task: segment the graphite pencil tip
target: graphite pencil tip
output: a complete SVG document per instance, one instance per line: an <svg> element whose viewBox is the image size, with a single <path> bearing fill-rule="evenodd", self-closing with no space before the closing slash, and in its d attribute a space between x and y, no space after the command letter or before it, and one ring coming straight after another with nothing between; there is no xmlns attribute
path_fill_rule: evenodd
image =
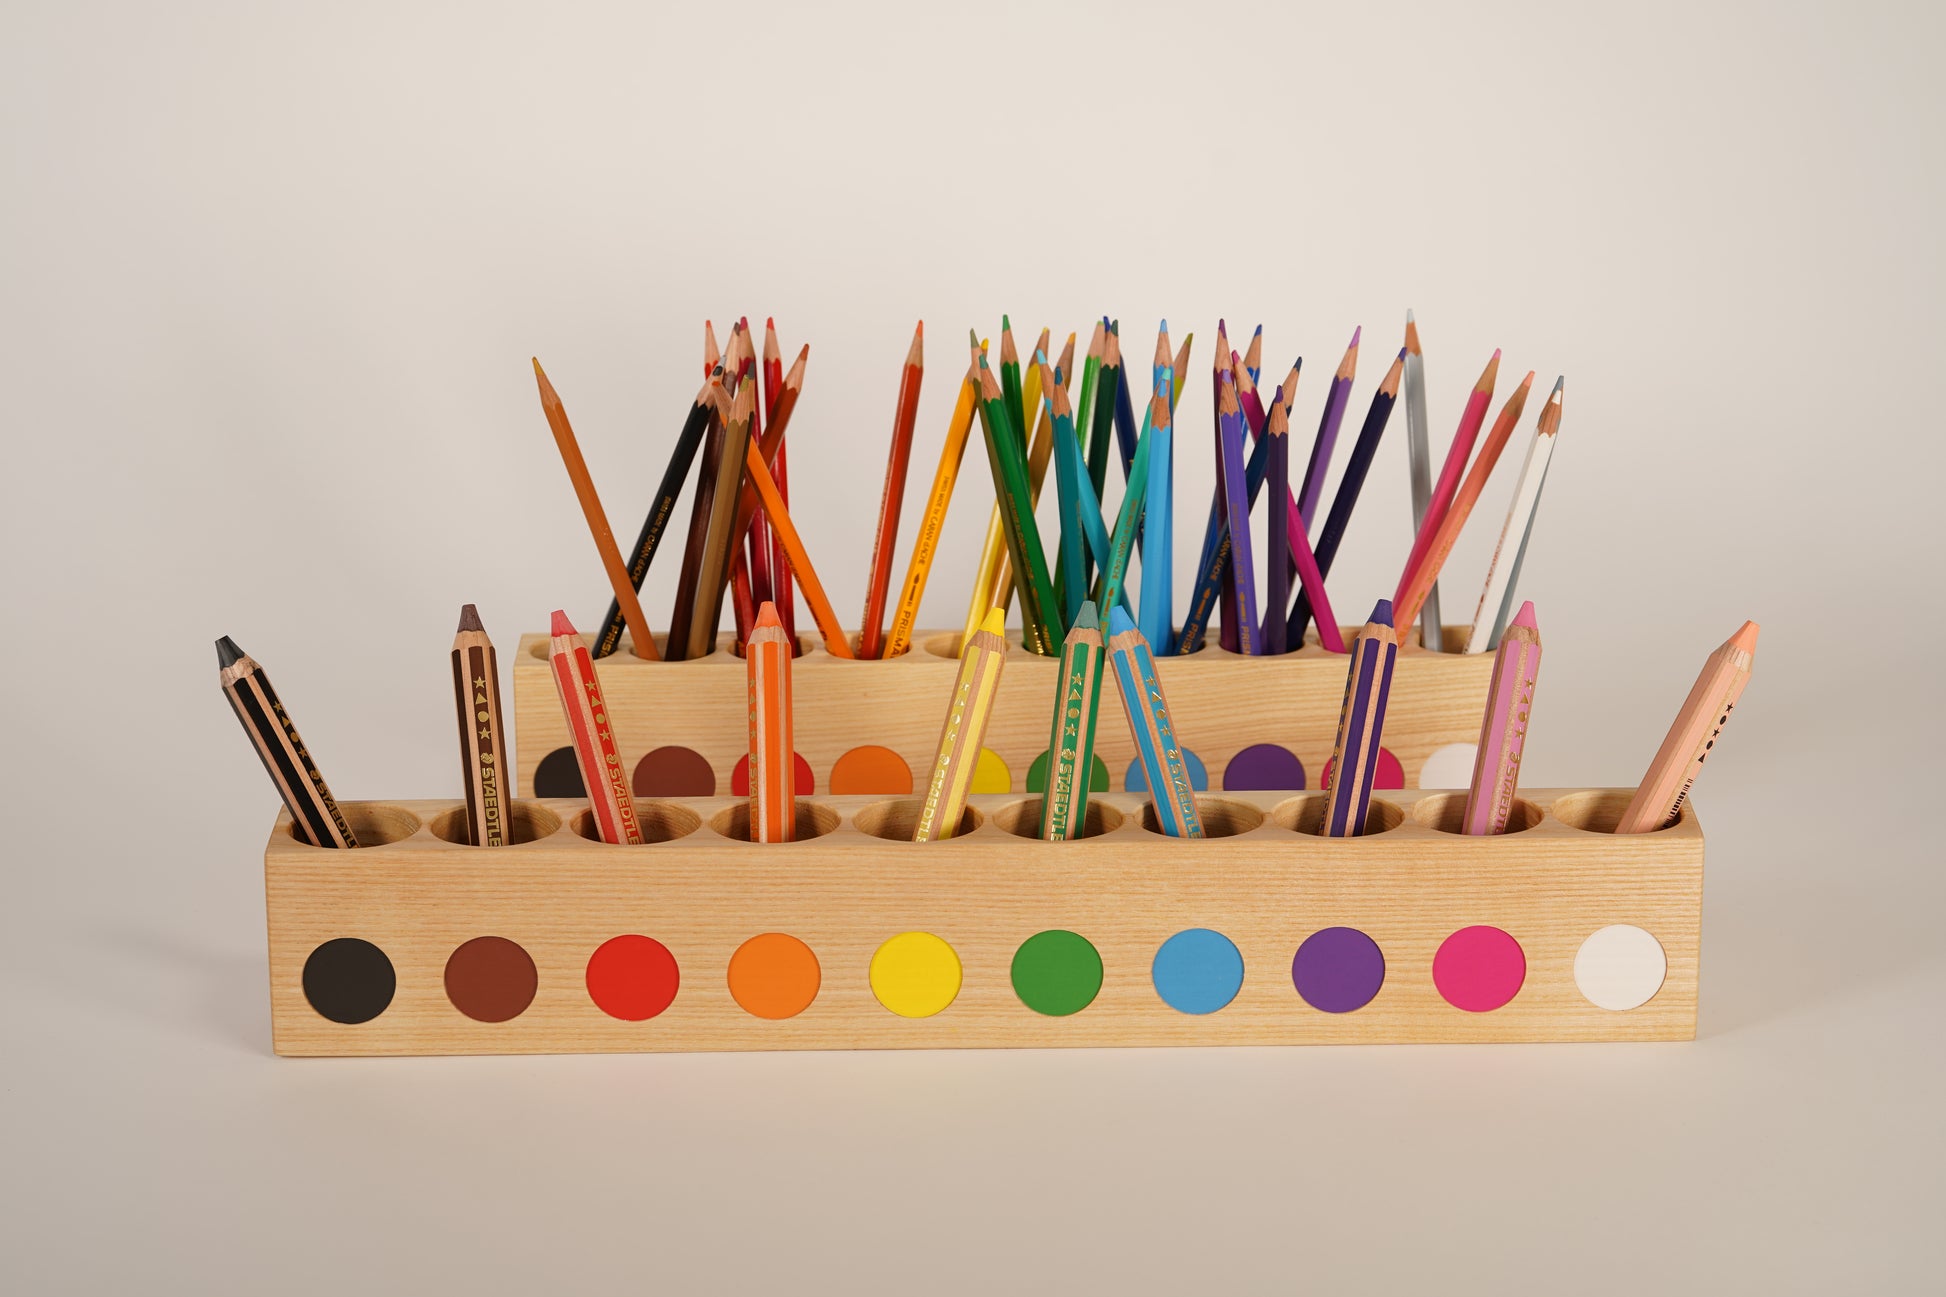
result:
<svg viewBox="0 0 1946 1297"><path fill-rule="evenodd" d="M577 633L563 610L556 609L552 612L550 634L554 636L573 635Z"/></svg>
<svg viewBox="0 0 1946 1297"><path fill-rule="evenodd" d="M230 636L226 635L215 641L220 669L229 667L246 655Z"/></svg>
<svg viewBox="0 0 1946 1297"><path fill-rule="evenodd" d="M467 603L462 607L457 628L459 632L476 631L483 631L484 628L475 605L471 603Z"/></svg>
<svg viewBox="0 0 1946 1297"><path fill-rule="evenodd" d="M1394 627L1394 613L1392 600L1387 599L1380 599L1375 606L1369 620L1372 623L1388 627Z"/></svg>

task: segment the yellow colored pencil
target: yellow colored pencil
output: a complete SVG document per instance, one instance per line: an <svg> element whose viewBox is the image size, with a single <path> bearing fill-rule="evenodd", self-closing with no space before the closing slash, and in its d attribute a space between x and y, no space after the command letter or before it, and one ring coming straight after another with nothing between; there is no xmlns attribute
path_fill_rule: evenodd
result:
<svg viewBox="0 0 1946 1297"><path fill-rule="evenodd" d="M986 340L981 340L961 388L946 434L928 501L916 532L899 603L883 652L885 658L894 658L908 651L923 597L973 423L980 394L977 355L986 351Z"/></svg>
<svg viewBox="0 0 1946 1297"><path fill-rule="evenodd" d="M965 645L913 840L921 843L956 836L997 692L1006 652L1004 612L994 607Z"/></svg>

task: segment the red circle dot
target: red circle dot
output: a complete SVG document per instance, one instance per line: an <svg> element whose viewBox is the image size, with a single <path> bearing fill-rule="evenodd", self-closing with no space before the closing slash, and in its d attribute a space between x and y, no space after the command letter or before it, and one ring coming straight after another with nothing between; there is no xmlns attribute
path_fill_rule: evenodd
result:
<svg viewBox="0 0 1946 1297"><path fill-rule="evenodd" d="M795 796L810 796L816 793L815 778L810 765L801 754L793 753L794 790ZM750 792L749 768L750 760L747 752L734 765L731 777L731 796L748 797Z"/></svg>
<svg viewBox="0 0 1946 1297"><path fill-rule="evenodd" d="M586 985L593 1002L609 1016L628 1021L640 1021L655 1017L668 1007L678 991L680 978L677 962L666 946L650 937L630 934L614 937L600 946L589 959L586 972Z"/></svg>

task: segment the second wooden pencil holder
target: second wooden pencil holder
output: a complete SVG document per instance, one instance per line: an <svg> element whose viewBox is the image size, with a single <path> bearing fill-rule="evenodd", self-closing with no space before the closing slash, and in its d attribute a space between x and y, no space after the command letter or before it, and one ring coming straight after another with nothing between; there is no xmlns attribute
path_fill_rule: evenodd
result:
<svg viewBox="0 0 1946 1297"><path fill-rule="evenodd" d="M639 802L650 843L623 847L592 841L585 801L515 801L512 846L462 846L464 806L455 802L346 803L344 810L363 847L336 851L298 842L281 816L265 850L272 1026L280 1055L340 1055L953 1047L1674 1040L1695 1034L1704 838L1691 810L1659 833L1612 834L1630 792L1525 790L1505 836L1459 835L1463 794L1407 792L1375 800L1365 837L1317 837L1322 794L1203 796L1205 841L1158 835L1147 800L1111 793L1090 800L1086 837L1058 844L1033 839L1039 797L975 797L955 838L921 845L909 841L919 799L819 798L799 802L795 843L750 844L747 803L716 799Z"/></svg>
<svg viewBox="0 0 1946 1297"><path fill-rule="evenodd" d="M1278 657L1249 657L1212 645L1191 656L1158 658L1159 672L1198 788L1216 791L1295 790L1320 787L1341 711L1348 659L1312 642ZM957 669L957 631L917 634L911 651L896 659L856 661L830 656L813 636L803 636L792 676L799 793L893 795L914 791L929 772ZM651 796L743 795L748 742L746 669L726 633L705 659L651 663L624 651L596 662L596 669L637 794ZM1377 780L1379 788L1418 787L1437 753L1438 786L1463 785L1469 776L1494 655L1429 652L1402 646L1391 690ZM1014 635L973 790L985 794L1042 790L1058 659L1025 652ZM524 635L512 665L519 792L536 796L579 796L583 791L549 663L547 635ZM1105 680L1096 737L1095 788L1125 789L1136 755L1113 680ZM1447 628L1447 643L1462 642L1467 628Z"/></svg>

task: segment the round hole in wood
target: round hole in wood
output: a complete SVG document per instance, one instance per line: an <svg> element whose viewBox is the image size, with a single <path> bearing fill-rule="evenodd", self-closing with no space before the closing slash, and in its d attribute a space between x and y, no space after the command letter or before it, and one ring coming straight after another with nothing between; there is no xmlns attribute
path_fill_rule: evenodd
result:
<svg viewBox="0 0 1946 1297"><path fill-rule="evenodd" d="M1037 797L1013 801L993 809L989 817L997 826L1016 836L1039 840L1044 799ZM1097 800L1092 799L1087 803L1082 831L1078 838L1096 837L1119 829L1125 820L1120 811Z"/></svg>
<svg viewBox="0 0 1946 1297"><path fill-rule="evenodd" d="M1265 822L1264 812L1245 802L1199 794L1195 799L1205 838L1223 838L1249 832ZM1153 802L1143 804L1139 826L1146 832L1160 835Z"/></svg>
<svg viewBox="0 0 1946 1297"><path fill-rule="evenodd" d="M1416 823L1438 832L1461 835L1468 795L1464 793L1448 793L1421 798L1412 806L1412 817ZM1516 797L1507 824L1505 834L1522 832L1536 827L1544 819L1541 810L1532 803Z"/></svg>
<svg viewBox="0 0 1946 1297"><path fill-rule="evenodd" d="M636 799L634 803L638 826L646 844L672 841L684 837L700 828L702 821L697 813L679 804L660 801ZM601 837L591 810L583 809L570 818L569 825L574 833L591 841L600 842Z"/></svg>
<svg viewBox="0 0 1946 1297"><path fill-rule="evenodd" d="M1550 813L1558 820L1569 827L1581 831L1612 835L1634 794L1627 791L1591 791L1574 793L1558 798L1550 808ZM1675 821L1653 832L1661 832L1680 824L1689 814L1687 802Z"/></svg>
<svg viewBox="0 0 1946 1297"><path fill-rule="evenodd" d="M561 826L560 817L546 808L527 801L514 800L509 805L504 846L530 842L553 835ZM475 845L470 839L465 805L458 805L435 816L431 823L431 832L443 841L463 846Z"/></svg>
<svg viewBox="0 0 1946 1297"><path fill-rule="evenodd" d="M379 803L353 803L339 803L340 810L360 847L367 847L399 841L416 833L421 823L417 816L400 807ZM292 839L306 846L313 846L299 837L288 824L285 829ZM333 850L337 848L314 848L322 850Z"/></svg>
<svg viewBox="0 0 1946 1297"><path fill-rule="evenodd" d="M959 657L959 643L961 636L959 632L948 632L927 637L920 646L926 655L956 661Z"/></svg>
<svg viewBox="0 0 1946 1297"><path fill-rule="evenodd" d="M1278 827L1309 836L1317 836L1328 799L1328 794L1318 793L1285 800L1272 809L1269 818ZM1371 836L1397 829L1404 822L1404 811L1394 803L1375 798L1369 804L1364 836Z"/></svg>
<svg viewBox="0 0 1946 1297"><path fill-rule="evenodd" d="M873 803L853 813L852 824L860 831L876 838L910 843L923 807L923 798L906 798ZM983 820L980 812L969 805L963 812L955 837L963 837L977 829Z"/></svg>
<svg viewBox="0 0 1946 1297"><path fill-rule="evenodd" d="M831 832L838 826L840 818L837 812L826 806L799 800L795 806L794 840L799 842L819 837ZM737 841L750 842L749 830L750 808L745 801L720 812L711 819L710 826L718 834ZM785 843L768 846L789 846Z"/></svg>

